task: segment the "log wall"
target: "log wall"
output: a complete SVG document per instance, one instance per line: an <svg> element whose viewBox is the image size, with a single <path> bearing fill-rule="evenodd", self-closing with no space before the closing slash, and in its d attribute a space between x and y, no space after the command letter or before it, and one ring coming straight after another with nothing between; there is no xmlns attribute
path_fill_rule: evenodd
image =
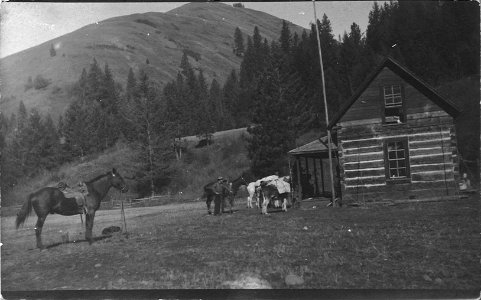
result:
<svg viewBox="0 0 481 300"><path fill-rule="evenodd" d="M340 157L343 201L348 202L369 202L411 199L418 199L447 196L454 196L457 192L457 183L459 179L459 170L457 162L456 137L452 118L441 113L434 115L425 114L414 116L409 114L406 124L396 125L388 125L376 124L343 126L338 129L338 145ZM385 140L392 138L407 139L410 170L410 178L402 180L391 180L386 178L386 173L384 147Z"/></svg>

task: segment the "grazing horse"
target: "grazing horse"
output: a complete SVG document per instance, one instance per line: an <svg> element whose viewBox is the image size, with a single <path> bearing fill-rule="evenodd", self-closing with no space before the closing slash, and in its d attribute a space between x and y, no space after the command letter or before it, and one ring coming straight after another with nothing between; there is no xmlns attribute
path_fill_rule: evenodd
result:
<svg viewBox="0 0 481 300"><path fill-rule="evenodd" d="M20 210L17 214L16 223L17 230L20 225L24 223L27 217L31 212L33 207L38 218L35 229L36 237L37 247L41 249L43 248L41 237L42 228L48 214L58 214L68 216L79 214L85 211L86 215L86 227L85 238L92 244L92 231L95 213L100 206L100 202L104 199L107 193L112 186L118 189L122 192L127 192L128 188L120 174L114 168L111 172L98 176L89 181L85 182L88 193L83 204L79 205L75 198L66 198L64 194L57 188L53 187L45 187L29 195L27 199Z"/></svg>
<svg viewBox="0 0 481 300"><path fill-rule="evenodd" d="M206 197L206 203L208 211L208 214L212 214L211 209L211 203L213 199L220 201L221 209L220 207L221 213L224 211L225 203L225 198L228 197L230 206L230 212L232 212L233 205L234 199L232 190L231 183L224 182L217 184L217 182L211 182L204 186L204 194L201 198Z"/></svg>

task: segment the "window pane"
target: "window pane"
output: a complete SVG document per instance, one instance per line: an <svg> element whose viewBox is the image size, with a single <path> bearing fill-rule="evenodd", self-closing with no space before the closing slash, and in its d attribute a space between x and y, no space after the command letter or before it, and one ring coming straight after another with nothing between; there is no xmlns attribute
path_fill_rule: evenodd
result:
<svg viewBox="0 0 481 300"><path fill-rule="evenodd" d="M393 85L392 90L393 94L400 94L401 92L401 87L398 85L394 86Z"/></svg>
<svg viewBox="0 0 481 300"><path fill-rule="evenodd" d="M406 141L389 141L386 146L387 150L385 154L387 155L388 164L389 168L388 173L389 173L389 177L393 179L398 178L404 178L408 177L408 168L407 170L408 162L406 161L407 155L407 147Z"/></svg>
<svg viewBox="0 0 481 300"><path fill-rule="evenodd" d="M405 162L405 160L398 160L398 167L401 168L405 168L406 167Z"/></svg>

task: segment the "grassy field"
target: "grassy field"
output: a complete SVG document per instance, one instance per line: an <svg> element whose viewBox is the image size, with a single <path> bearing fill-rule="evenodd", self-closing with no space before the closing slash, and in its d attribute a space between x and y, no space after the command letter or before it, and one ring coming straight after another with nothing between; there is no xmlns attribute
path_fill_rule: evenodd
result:
<svg viewBox="0 0 481 300"><path fill-rule="evenodd" d="M1 218L2 232L1 276L3 291L21 290L134 289L200 289L241 287L342 289L359 288L408 289L479 289L481 282L480 253L479 196L468 199L435 203L418 203L389 206L330 208L319 202L303 202L300 208L290 209L286 214L272 209L270 216L262 216L257 209L246 209L244 199L237 200L235 213L215 217L206 214L205 203L199 201L187 203L126 210L128 239L119 235L97 241L91 246L82 241L60 245L61 235L68 230L71 240L84 238L79 216L69 217L49 215L44 227L44 244L52 247L42 251L35 249L34 225L35 217L28 219L25 227L15 231L13 217ZM121 225L119 210L98 211L93 234L99 236L102 229L112 225Z"/></svg>

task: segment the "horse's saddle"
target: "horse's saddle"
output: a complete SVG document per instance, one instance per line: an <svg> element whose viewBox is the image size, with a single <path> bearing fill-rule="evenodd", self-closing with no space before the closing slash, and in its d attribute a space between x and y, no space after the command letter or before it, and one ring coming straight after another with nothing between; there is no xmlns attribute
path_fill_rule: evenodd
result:
<svg viewBox="0 0 481 300"><path fill-rule="evenodd" d="M66 198L74 198L79 210L83 210L83 208L85 204L85 199L87 192L87 188L85 184L86 183L80 182L78 186L74 188L70 187L64 183L63 184L59 183L59 188L63 193ZM72 202L71 206L75 206Z"/></svg>

